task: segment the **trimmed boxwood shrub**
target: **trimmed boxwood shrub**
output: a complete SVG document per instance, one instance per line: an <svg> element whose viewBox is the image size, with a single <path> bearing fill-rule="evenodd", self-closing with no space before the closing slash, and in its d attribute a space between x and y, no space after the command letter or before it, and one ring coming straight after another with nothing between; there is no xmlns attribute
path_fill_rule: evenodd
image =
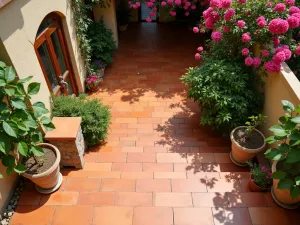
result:
<svg viewBox="0 0 300 225"><path fill-rule="evenodd" d="M100 100L96 99L88 99L85 95L81 95L75 98L70 96L62 96L52 97L52 115L58 117L82 117L82 121L81 125L85 141L88 146L92 146L98 144L102 141L106 139L108 133L108 129L110 124L111 115L108 106L103 105Z"/></svg>

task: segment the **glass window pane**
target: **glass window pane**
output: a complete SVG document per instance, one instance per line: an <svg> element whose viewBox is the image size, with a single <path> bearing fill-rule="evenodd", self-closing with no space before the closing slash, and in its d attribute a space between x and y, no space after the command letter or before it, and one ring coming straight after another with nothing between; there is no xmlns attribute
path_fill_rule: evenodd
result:
<svg viewBox="0 0 300 225"><path fill-rule="evenodd" d="M48 49L46 43L44 43L38 48L38 52L40 57L42 61L42 63L46 72L46 74L51 85L53 91L58 84L58 83L54 69L51 61Z"/></svg>
<svg viewBox="0 0 300 225"><path fill-rule="evenodd" d="M39 27L37 33L36 37L40 36L38 35L40 34L54 21L53 18L48 18L44 20Z"/></svg>
<svg viewBox="0 0 300 225"><path fill-rule="evenodd" d="M65 80L65 81L68 85L68 95L72 95L74 93L73 90L72 84L70 80L69 75Z"/></svg>
<svg viewBox="0 0 300 225"><path fill-rule="evenodd" d="M55 52L59 65L62 76L66 71L67 70L66 67L65 61L61 46L60 41L58 37L57 31L55 31L52 35L51 33L51 38L54 48Z"/></svg>

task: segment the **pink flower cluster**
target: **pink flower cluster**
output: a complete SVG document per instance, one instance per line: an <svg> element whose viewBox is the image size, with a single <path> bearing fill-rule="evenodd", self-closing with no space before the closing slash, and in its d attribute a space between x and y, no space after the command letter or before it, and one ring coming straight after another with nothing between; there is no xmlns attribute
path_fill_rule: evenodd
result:
<svg viewBox="0 0 300 225"><path fill-rule="evenodd" d="M277 35L283 34L287 32L289 28L289 25L287 21L283 19L279 18L278 18L271 20L268 27L269 31L273 34L279 34Z"/></svg>
<svg viewBox="0 0 300 225"><path fill-rule="evenodd" d="M217 32L212 32L211 36L212 40L217 41L221 40L222 38L222 33L215 31Z"/></svg>
<svg viewBox="0 0 300 225"><path fill-rule="evenodd" d="M259 16L261 17L258 17L256 21L258 26L261 27L265 27L267 23L264 16Z"/></svg>
<svg viewBox="0 0 300 225"><path fill-rule="evenodd" d="M99 81L101 82L102 84L103 80L101 79L99 80L99 77L96 75L94 75L90 74L85 80L88 85L91 85Z"/></svg>
<svg viewBox="0 0 300 225"><path fill-rule="evenodd" d="M196 53L195 55L195 59L198 60L202 59L201 58L201 57L200 53ZM201 52L205 49L201 46L199 46L197 49L198 52Z"/></svg>

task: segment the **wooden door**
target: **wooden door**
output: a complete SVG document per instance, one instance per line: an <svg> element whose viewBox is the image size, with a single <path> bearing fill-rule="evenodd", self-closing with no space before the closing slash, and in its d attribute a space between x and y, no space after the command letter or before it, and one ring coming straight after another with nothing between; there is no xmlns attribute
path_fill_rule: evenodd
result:
<svg viewBox="0 0 300 225"><path fill-rule="evenodd" d="M47 83L49 89L52 94L57 95L61 95L59 94L68 95L77 94L77 90L75 81L71 66L64 36L61 29L60 20L57 16L53 16L49 15L51 16L46 17L40 26L34 46L38 59Z"/></svg>

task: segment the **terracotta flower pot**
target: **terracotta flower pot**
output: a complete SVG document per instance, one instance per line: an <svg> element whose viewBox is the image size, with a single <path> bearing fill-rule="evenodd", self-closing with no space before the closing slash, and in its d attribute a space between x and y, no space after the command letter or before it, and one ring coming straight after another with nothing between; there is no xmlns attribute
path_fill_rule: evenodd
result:
<svg viewBox="0 0 300 225"><path fill-rule="evenodd" d="M39 188L44 189L52 189L57 186L61 179L60 168L59 163L60 165L61 156L59 151L54 145L46 143L40 143L42 144L37 144L41 147L47 148L51 150L55 153L56 157L56 159L53 165L46 171L42 173L38 174L21 173L23 174L21 175L30 180L38 186Z"/></svg>
<svg viewBox="0 0 300 225"><path fill-rule="evenodd" d="M263 188L254 183L254 182L251 175L250 174L249 187L251 190L251 191L256 192L263 192L269 190L269 188Z"/></svg>
<svg viewBox="0 0 300 225"><path fill-rule="evenodd" d="M278 201L281 203L288 205L293 205L299 203L300 203L300 196L294 199L292 198L290 194L290 190L284 190L278 189L278 185L279 181L278 179L273 179L273 192L275 196L276 199L274 199L277 203ZM277 166L278 161L274 161L272 165L272 173L273 173L277 170L276 166Z"/></svg>
<svg viewBox="0 0 300 225"><path fill-rule="evenodd" d="M96 85L89 87L89 89L91 92L95 92L99 90L100 86L100 84L99 84L97 85Z"/></svg>
<svg viewBox="0 0 300 225"><path fill-rule="evenodd" d="M235 131L242 128L246 128L245 126L241 126L236 128L231 132L230 138L232 143L232 152L231 152L233 160L235 164L245 165L246 161L251 160L256 154L265 149L266 145L265 141L262 146L258 148L254 149L251 149L243 147L234 139L234 135ZM259 130L255 129L253 129L257 132L265 139L265 137Z"/></svg>

